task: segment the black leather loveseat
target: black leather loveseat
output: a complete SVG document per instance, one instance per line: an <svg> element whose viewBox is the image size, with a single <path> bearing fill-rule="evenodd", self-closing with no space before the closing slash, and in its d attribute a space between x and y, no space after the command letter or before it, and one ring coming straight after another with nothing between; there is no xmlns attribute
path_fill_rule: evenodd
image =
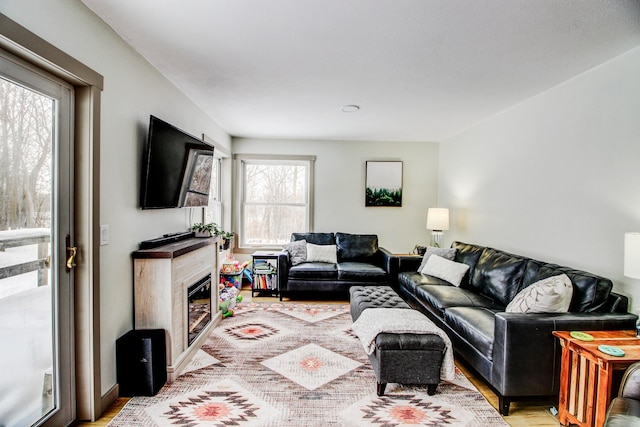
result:
<svg viewBox="0 0 640 427"><path fill-rule="evenodd" d="M292 245L287 245L279 257L280 293L285 296L290 296L313 292L346 296L350 287L357 284L361 286L388 284L397 271L390 269L398 263L391 262L395 257L387 250L378 246L378 236L373 234L323 233L310 232L308 233L293 233L291 237ZM306 244L319 246L333 252L333 259L323 259L311 258L311 251L298 256L292 246L305 247Z"/></svg>
<svg viewBox="0 0 640 427"><path fill-rule="evenodd" d="M627 313L628 298L612 292L612 281L592 274L476 245L454 242L451 247L456 250L452 261L467 264L469 268L458 287L432 276L418 273L421 257L398 257L399 267L396 286L399 295L412 306L425 314L448 334L458 357L463 358L489 383L499 396L499 411L508 416L510 401L527 396L556 396L559 390L560 362L561 349L558 340L551 335L553 330L601 330L634 329L637 316ZM507 306L521 290L539 281L563 273L570 278L573 289L568 312L560 313L524 313L504 312Z"/></svg>

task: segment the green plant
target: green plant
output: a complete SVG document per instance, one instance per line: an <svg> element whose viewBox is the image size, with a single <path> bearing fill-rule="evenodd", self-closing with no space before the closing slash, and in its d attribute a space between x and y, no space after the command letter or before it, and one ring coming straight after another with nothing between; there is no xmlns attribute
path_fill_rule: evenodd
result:
<svg viewBox="0 0 640 427"><path fill-rule="evenodd" d="M196 223L191 226L190 230L193 231L201 232L205 233L208 232L213 235L215 236L219 235L222 231L216 223L206 223L208 224L200 223Z"/></svg>

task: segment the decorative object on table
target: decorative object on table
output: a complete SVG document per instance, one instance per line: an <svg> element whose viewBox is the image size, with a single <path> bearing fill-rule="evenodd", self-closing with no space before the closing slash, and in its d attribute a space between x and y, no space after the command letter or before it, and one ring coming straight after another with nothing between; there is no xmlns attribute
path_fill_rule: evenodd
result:
<svg viewBox="0 0 640 427"><path fill-rule="evenodd" d="M416 244L413 249L411 254L415 254L423 256L424 255L426 251L426 248L427 247Z"/></svg>
<svg viewBox="0 0 640 427"><path fill-rule="evenodd" d="M129 427L190 425L194 426L217 425L298 427L303 426L320 426L445 425L449 427L478 426L508 427L507 423L460 371L456 370L455 379L441 382L434 396L429 396L427 386L418 387L389 384L383 398L376 395L376 378L360 342L350 329L352 323L348 305L334 304L249 303L243 302L235 306L235 316L225 319L209 337L199 353L185 369L188 373L162 388L156 396L132 398L110 423L110 427Z"/></svg>
<svg viewBox="0 0 640 427"><path fill-rule="evenodd" d="M570 331L570 336L576 339L583 341L589 342L594 340L593 336L587 333L580 331Z"/></svg>
<svg viewBox="0 0 640 427"><path fill-rule="evenodd" d="M403 161L366 161L366 168L365 207L400 207L402 204L402 191L403 177L402 175Z"/></svg>
<svg viewBox="0 0 640 427"><path fill-rule="evenodd" d="M440 241L444 230L449 230L449 210L446 208L428 208L426 229L432 230L432 245L436 247L440 247Z"/></svg>
<svg viewBox="0 0 640 427"><path fill-rule="evenodd" d="M617 357L621 357L625 355L625 351L620 348L615 346L607 345L598 345L598 350L608 355L614 356Z"/></svg>

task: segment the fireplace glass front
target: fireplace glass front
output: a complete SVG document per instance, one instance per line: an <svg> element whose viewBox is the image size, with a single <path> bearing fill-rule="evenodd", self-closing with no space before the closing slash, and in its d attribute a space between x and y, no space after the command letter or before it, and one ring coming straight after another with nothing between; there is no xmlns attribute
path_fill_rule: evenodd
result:
<svg viewBox="0 0 640 427"><path fill-rule="evenodd" d="M209 323L212 317L211 282L211 275L208 275L189 287L187 292L188 304L188 343L190 346L200 333Z"/></svg>

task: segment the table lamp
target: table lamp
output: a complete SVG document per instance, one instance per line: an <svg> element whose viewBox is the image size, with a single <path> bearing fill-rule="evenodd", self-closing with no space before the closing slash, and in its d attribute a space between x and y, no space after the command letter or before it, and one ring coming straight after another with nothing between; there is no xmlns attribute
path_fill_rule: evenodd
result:
<svg viewBox="0 0 640 427"><path fill-rule="evenodd" d="M426 229L432 230L432 238L433 246L440 247L440 240L444 230L449 230L449 210L446 208L428 208Z"/></svg>

